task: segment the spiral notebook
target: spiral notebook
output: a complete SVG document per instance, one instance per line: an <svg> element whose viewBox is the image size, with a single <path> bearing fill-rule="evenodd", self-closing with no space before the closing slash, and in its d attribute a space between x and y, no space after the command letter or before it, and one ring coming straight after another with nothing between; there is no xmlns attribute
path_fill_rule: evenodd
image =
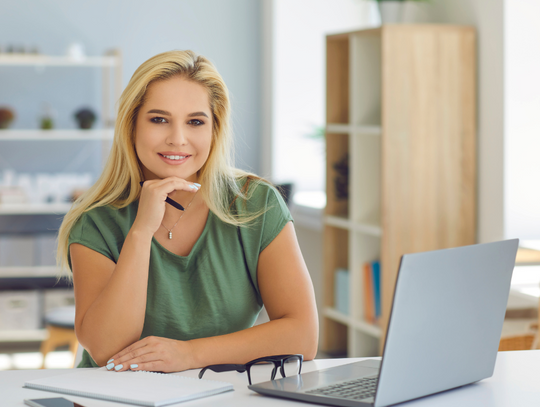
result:
<svg viewBox="0 0 540 407"><path fill-rule="evenodd" d="M209 396L224 392L233 390L233 385L229 383L181 376L138 371L112 372L104 368L79 370L75 372L39 379L27 381L23 387L72 395L125 403L143 406L158 407Z"/></svg>

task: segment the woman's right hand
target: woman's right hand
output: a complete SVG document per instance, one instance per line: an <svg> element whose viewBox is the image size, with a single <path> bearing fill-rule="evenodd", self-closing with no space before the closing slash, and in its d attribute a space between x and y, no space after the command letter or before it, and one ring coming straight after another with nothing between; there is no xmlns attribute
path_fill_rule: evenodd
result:
<svg viewBox="0 0 540 407"><path fill-rule="evenodd" d="M170 193L181 190L196 193L199 187L193 183L177 177L170 177L162 179L148 180L143 184L139 201L138 212L134 223L131 229L137 231L153 236L155 232L159 229L164 217L166 205L166 199Z"/></svg>

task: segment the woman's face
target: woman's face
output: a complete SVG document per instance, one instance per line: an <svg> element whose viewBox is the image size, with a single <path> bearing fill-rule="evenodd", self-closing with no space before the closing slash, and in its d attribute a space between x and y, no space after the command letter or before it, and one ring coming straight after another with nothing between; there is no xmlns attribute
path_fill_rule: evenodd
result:
<svg viewBox="0 0 540 407"><path fill-rule="evenodd" d="M212 115L210 110L208 93L205 88L197 83L178 77L174 77L169 79L155 82L148 86L145 101L138 113L135 129L135 148L140 161L145 179L161 179L172 176L176 176L189 181L197 181L197 173L206 161L209 155L212 139Z"/></svg>

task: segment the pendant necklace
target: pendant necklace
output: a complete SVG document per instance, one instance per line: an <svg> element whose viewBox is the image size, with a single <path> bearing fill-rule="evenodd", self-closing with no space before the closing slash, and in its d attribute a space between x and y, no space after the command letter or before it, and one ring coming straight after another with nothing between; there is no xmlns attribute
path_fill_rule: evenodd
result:
<svg viewBox="0 0 540 407"><path fill-rule="evenodd" d="M196 191L192 199L181 215L177 221L173 226L171 229L166 228L161 222L161 224L168 232L168 236L169 240L173 240L171 239L173 238L172 231L177 224L184 215L190 206L194 199L198 191Z"/></svg>

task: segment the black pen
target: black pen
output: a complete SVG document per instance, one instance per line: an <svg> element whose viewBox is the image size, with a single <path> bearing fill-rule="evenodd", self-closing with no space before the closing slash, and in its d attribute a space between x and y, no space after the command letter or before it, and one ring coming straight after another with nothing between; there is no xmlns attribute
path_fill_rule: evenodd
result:
<svg viewBox="0 0 540 407"><path fill-rule="evenodd" d="M185 210L183 206L177 202L168 197L167 197L165 201L166 202L177 209L183 211ZM141 181L140 183L141 187L143 186L144 182L145 181Z"/></svg>

